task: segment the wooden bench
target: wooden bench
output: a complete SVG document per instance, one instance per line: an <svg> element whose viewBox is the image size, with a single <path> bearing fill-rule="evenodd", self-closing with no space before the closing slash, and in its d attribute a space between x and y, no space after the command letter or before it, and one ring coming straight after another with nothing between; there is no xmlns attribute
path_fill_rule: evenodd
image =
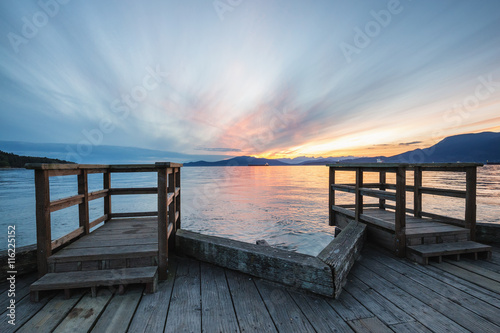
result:
<svg viewBox="0 0 500 333"><path fill-rule="evenodd" d="M39 291L56 290L64 290L67 297L69 297L69 289L84 288L90 287L92 292L92 297L96 296L97 287L102 286L124 285L136 283L139 284L146 284L146 293L155 293L158 281L158 268L151 266L149 267L129 268L105 270L82 271L78 271L62 273L48 273L30 286L30 297L33 302L39 302Z"/></svg>

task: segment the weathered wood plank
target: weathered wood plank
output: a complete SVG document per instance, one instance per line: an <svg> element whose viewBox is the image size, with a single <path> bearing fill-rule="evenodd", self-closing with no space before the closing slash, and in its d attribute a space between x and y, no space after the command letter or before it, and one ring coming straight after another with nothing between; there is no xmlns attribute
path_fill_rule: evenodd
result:
<svg viewBox="0 0 500 333"><path fill-rule="evenodd" d="M414 317L421 323L428 328L434 331L453 332L468 332L468 331L447 317L436 311L427 304L428 300L423 302L399 288L385 279L385 273L383 278L370 270L361 263L361 265L356 265L352 271L353 275L375 290L399 308L403 309Z"/></svg>
<svg viewBox="0 0 500 333"><path fill-rule="evenodd" d="M4 312L1 317L0 321L1 333L9 333L14 332L26 322L29 320L41 309L54 297L55 293L50 293L47 295L38 302L35 303L30 301L29 297L19 298L16 297L15 322L15 326L8 323L11 318ZM3 298L1 299L7 299L7 297Z"/></svg>
<svg viewBox="0 0 500 333"><path fill-rule="evenodd" d="M202 321L202 331L209 332L240 332L234 309L225 274L223 268L201 263L201 287Z"/></svg>
<svg viewBox="0 0 500 333"><path fill-rule="evenodd" d="M392 325L412 321L415 319L383 297L374 290L355 277L351 277L345 288L352 296L360 302L371 312L378 318L387 325Z"/></svg>
<svg viewBox="0 0 500 333"><path fill-rule="evenodd" d="M80 204L83 202L84 196L83 194L79 194L77 195L53 201L50 204L50 212L54 212L74 205Z"/></svg>
<svg viewBox="0 0 500 333"><path fill-rule="evenodd" d="M60 273L49 273L31 285L30 291L49 290L62 289L81 288L99 286L106 286L118 284L149 283L155 278L157 271L157 267L149 267L132 268L109 270L101 270L83 271Z"/></svg>
<svg viewBox="0 0 500 333"><path fill-rule="evenodd" d="M201 332L201 297L200 290L201 286L200 281L200 264L196 261L184 258L179 258L175 281L170 301L170 306L166 320L165 333L171 332L173 333L184 332Z"/></svg>
<svg viewBox="0 0 500 333"><path fill-rule="evenodd" d="M157 247L153 244L147 244L143 245L137 245L104 247L100 248L64 249L49 258L49 262L74 261L109 259L130 258L134 258L146 256L152 256L157 255Z"/></svg>
<svg viewBox="0 0 500 333"><path fill-rule="evenodd" d="M240 271L251 275L282 283L286 285L297 287L327 296L334 296L333 279L330 267L317 258L307 255L284 250L256 245L218 237L199 234L181 229L177 232L176 243L176 250L184 254L205 262L212 263L227 268Z"/></svg>
<svg viewBox="0 0 500 333"><path fill-rule="evenodd" d="M63 293L60 293L54 297L17 331L20 333L31 333L35 332L40 333L50 333L66 316L74 306L83 296L81 293L75 294L68 299L64 297Z"/></svg>
<svg viewBox="0 0 500 333"><path fill-rule="evenodd" d="M37 278L36 274L29 274L28 276L22 277L16 277L15 290L15 298L16 302L18 302L26 297L29 293L29 287ZM5 309L9 306L11 298L7 297L7 289L5 293L2 293L2 297L0 297L0 314L4 314L6 311ZM8 287L10 289L10 283Z"/></svg>
<svg viewBox="0 0 500 333"><path fill-rule="evenodd" d="M120 295L115 295L108 304L91 332L94 333L104 333L111 332L116 333L127 332L128 327L137 306L140 300L144 288L141 286L135 286L131 288L127 288L126 294Z"/></svg>
<svg viewBox="0 0 500 333"><path fill-rule="evenodd" d="M369 254L369 256L374 258L380 265L385 265L388 269L396 271L403 274L412 280L439 295L458 303L465 308L485 318L489 321L498 325L500 325L500 318L498 315L500 309L493 307L488 303L473 297L469 294L458 289L454 286L435 279L427 274L425 274L413 267L406 265L402 262L389 257L381 257L376 254Z"/></svg>
<svg viewBox="0 0 500 333"><path fill-rule="evenodd" d="M71 332L88 332L94 324L112 297L112 293L108 289L103 289L98 292L97 297L93 297L89 294L86 294L75 306L68 314L64 320L55 328L54 333Z"/></svg>
<svg viewBox="0 0 500 333"><path fill-rule="evenodd" d="M51 249L53 250L69 242L83 234L85 232L83 227L80 227L62 237L56 240L52 241L51 245Z"/></svg>
<svg viewBox="0 0 500 333"><path fill-rule="evenodd" d="M30 273L37 271L37 250L36 245L30 245L28 246L16 247L15 251L16 259L15 268L17 273L17 277ZM0 280L2 283L0 289L0 295L3 291L8 289L9 285L6 279L10 274L6 273L12 270L9 269L9 253L7 249L0 252Z"/></svg>
<svg viewBox="0 0 500 333"><path fill-rule="evenodd" d="M306 317L317 332L342 332L349 333L354 331L349 326L332 308L324 298L315 296L296 291L288 291Z"/></svg>
<svg viewBox="0 0 500 333"><path fill-rule="evenodd" d="M168 275L166 281L163 281L158 284L158 289L156 293L148 294L143 296L138 306L128 330L130 332L138 333L163 332L165 327L165 323L169 306L176 273L177 264L177 260L170 260Z"/></svg>
<svg viewBox="0 0 500 333"><path fill-rule="evenodd" d="M376 317L371 318L367 318L355 320L348 322L350 326L354 329L356 333L367 333L376 332L385 333L385 332L389 333L394 332Z"/></svg>
<svg viewBox="0 0 500 333"><path fill-rule="evenodd" d="M346 321L357 319L373 317L374 315L352 296L347 292L343 292L338 299L326 299L327 303Z"/></svg>
<svg viewBox="0 0 500 333"><path fill-rule="evenodd" d="M149 194L157 194L158 192L158 188L156 187L147 187L141 188L135 187L137 188L113 188L109 189L110 196L111 195L130 195Z"/></svg>
<svg viewBox="0 0 500 333"><path fill-rule="evenodd" d="M476 273L459 267L446 262L444 262L439 264L439 268L443 270L475 284L492 291L500 294L500 283L494 280L488 278ZM430 264L434 266L436 264Z"/></svg>
<svg viewBox="0 0 500 333"><path fill-rule="evenodd" d="M257 286L269 312L279 332L314 332L314 329L311 325L308 320L283 286L260 279L255 280Z"/></svg>
<svg viewBox="0 0 500 333"><path fill-rule="evenodd" d="M253 278L238 272L230 270L226 270L227 281L230 289L239 326L242 332L276 332L276 328L254 283Z"/></svg>
<svg viewBox="0 0 500 333"><path fill-rule="evenodd" d="M338 297L341 293L342 289L346 282L347 276L351 268L360 254L365 240L365 235L366 225L354 221L344 228L340 234L336 237L319 253L317 257L328 265L331 269L333 277L334 289L334 297Z"/></svg>
<svg viewBox="0 0 500 333"><path fill-rule="evenodd" d="M430 307L469 330L474 331L478 330L482 332L498 332L500 327L490 322L486 321L480 316L475 313L437 293L430 290L426 287L417 283L412 282L412 280L399 272L385 267L375 262L365 262L364 265L401 289L423 302L427 302ZM432 298L432 302L428 301Z"/></svg>
<svg viewBox="0 0 500 333"><path fill-rule="evenodd" d="M410 321L412 322L408 322L399 324L391 325L390 327L394 332L401 333L431 333L432 331L428 329L420 323L415 321Z"/></svg>

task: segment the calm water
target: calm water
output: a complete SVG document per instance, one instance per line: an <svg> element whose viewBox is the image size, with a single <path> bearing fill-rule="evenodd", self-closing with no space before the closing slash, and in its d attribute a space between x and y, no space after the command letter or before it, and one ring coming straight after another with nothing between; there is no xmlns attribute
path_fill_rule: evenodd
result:
<svg viewBox="0 0 500 333"><path fill-rule="evenodd" d="M333 238L333 228L328 226L328 192L328 168L323 166L267 167L191 167L182 169L182 224L183 228L212 235L216 235L253 243L257 240L264 239L273 246L315 255ZM21 169L0 170L0 249L6 249L7 225L16 225L16 241L18 246L32 244L36 242L34 180L33 171ZM500 166L486 166L478 170L478 222L500 223ZM423 210L463 218L463 200L425 195ZM113 197L113 211L156 211L156 195ZM60 237L78 227L78 208L75 206L52 214L53 239ZM144 173L130 174L112 174L112 187L156 187L156 175ZM457 189L466 189L463 174L449 173L424 173L424 185ZM51 177L51 200L77 194L76 176ZM93 220L103 214L103 198L90 202L90 216ZM89 175L89 191L102 189L102 175ZM352 203L353 194L337 193L337 203ZM338 173L338 182L353 182L352 173ZM367 174L364 181L375 182L378 177L374 174ZM408 183L412 184L412 177L408 172ZM413 197L408 193L408 207ZM377 201L367 198L367 202Z"/></svg>

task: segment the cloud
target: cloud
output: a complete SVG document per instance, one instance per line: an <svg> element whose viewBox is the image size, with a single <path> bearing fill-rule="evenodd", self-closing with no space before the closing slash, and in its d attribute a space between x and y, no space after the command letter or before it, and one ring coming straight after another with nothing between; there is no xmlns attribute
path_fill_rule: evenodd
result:
<svg viewBox="0 0 500 333"><path fill-rule="evenodd" d="M202 147L198 147L200 148L195 148L195 150L206 151L223 152L241 152L241 149L235 148L216 148Z"/></svg>
<svg viewBox="0 0 500 333"><path fill-rule="evenodd" d="M408 146L422 143L422 141L411 141L413 142L399 143L400 146Z"/></svg>

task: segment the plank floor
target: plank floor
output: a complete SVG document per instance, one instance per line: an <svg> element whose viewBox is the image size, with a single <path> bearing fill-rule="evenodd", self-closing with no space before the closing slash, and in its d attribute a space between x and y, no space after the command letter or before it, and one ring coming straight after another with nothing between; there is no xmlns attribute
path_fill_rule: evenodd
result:
<svg viewBox="0 0 500 333"><path fill-rule="evenodd" d="M415 236L429 234L445 234L451 232L459 232L468 233L467 229L440 222L434 219L426 218L420 218L409 215L406 215L406 236ZM381 219L391 224L395 224L395 215L394 211L378 209L364 209L364 214Z"/></svg>
<svg viewBox="0 0 500 333"><path fill-rule="evenodd" d="M451 261L423 266L397 258L374 245L366 245L360 260L356 262L348 278L347 284L339 299L335 300L306 293L243 274L185 258L172 258L170 267L169 278L159 284L158 293L145 295L141 286L128 286L124 295L115 294L113 288L101 288L93 299L88 290L75 291L68 300L61 291L44 294L38 303L30 303L27 286L34 280L33 276L22 277L17 281L16 300L16 326L8 325L5 311L1 314L0 332L235 332L466 332L500 332L500 249L495 246L491 260L471 260ZM4 291L1 302L7 298Z"/></svg>

